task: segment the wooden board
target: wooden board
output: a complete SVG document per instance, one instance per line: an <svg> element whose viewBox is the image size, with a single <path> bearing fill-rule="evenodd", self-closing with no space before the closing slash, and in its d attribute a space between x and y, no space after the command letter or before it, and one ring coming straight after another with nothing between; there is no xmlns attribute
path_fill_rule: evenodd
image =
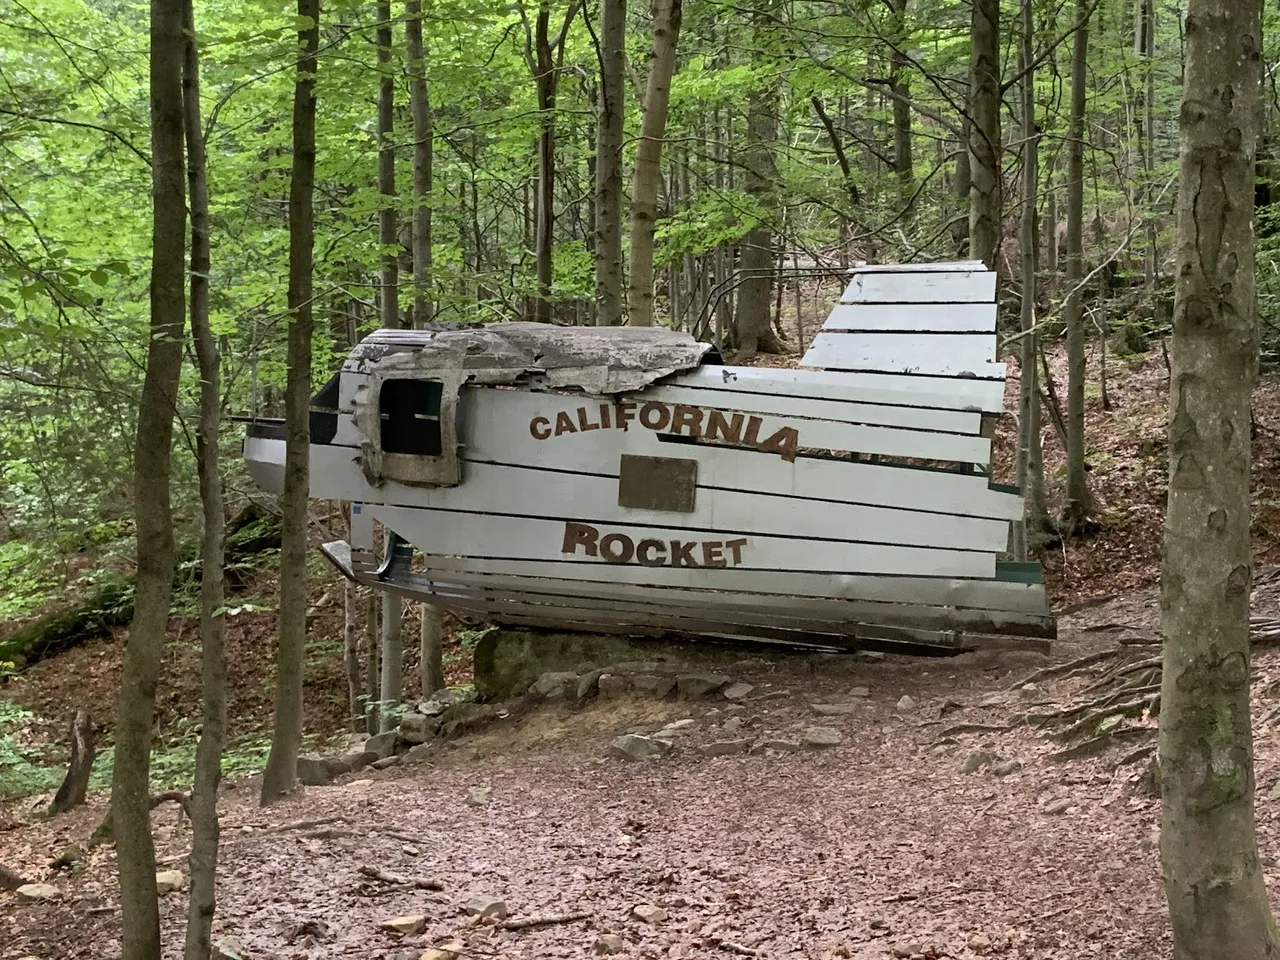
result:
<svg viewBox="0 0 1280 960"><path fill-rule="evenodd" d="M969 332L993 333L996 327L997 306L993 303L927 304L890 304L859 303L855 304L837 304L823 325L824 331L893 331L907 333L946 333Z"/></svg>
<svg viewBox="0 0 1280 960"><path fill-rule="evenodd" d="M463 460L543 467L557 470L615 475L620 454L690 457L699 461L699 486L750 491L823 500L1007 520L1021 519L1024 503L1018 495L990 489L985 478L938 470L801 457L790 463L780 455L753 450L661 441L661 435L646 429L596 429L537 439L530 431L531 418L543 417L550 423L569 410L574 421L583 402L563 395L487 390L482 403L468 413L462 432ZM800 445L807 443L800 432Z"/></svg>
<svg viewBox="0 0 1280 960"><path fill-rule="evenodd" d="M619 478L584 473L570 477L560 473L523 467L474 462L465 464L463 483L453 488L410 487L390 482L366 492L363 502L519 516L573 519L595 524L651 525L687 531L741 535L752 533L805 539L902 544L995 553L1006 550L1009 526L1005 520L939 515L917 511L845 505L833 508L830 503L730 490L697 488L693 511L679 513L619 506ZM311 496L323 499L341 499L364 480L348 449L313 447Z"/></svg>
<svg viewBox="0 0 1280 960"><path fill-rule="evenodd" d="M995 575L995 555L981 552L799 539L754 534L743 537L691 532L672 526L654 526L618 523L606 526L576 525L570 521L373 505L364 509L424 552L448 555L550 561L616 567L641 566L641 557L663 564L645 568L657 570L678 561L682 567L700 570L705 579L698 585L713 586L718 575L733 569L989 578ZM623 562L607 562L603 555L610 553ZM646 544L656 545L646 552Z"/></svg>
<svg viewBox="0 0 1280 960"><path fill-rule="evenodd" d="M981 380L935 380L924 377L870 373L847 373L816 370L759 368L706 365L662 382L667 385L697 387L784 396L816 398L877 404L989 413L1003 413L1004 396L1002 384Z"/></svg>
<svg viewBox="0 0 1280 960"><path fill-rule="evenodd" d="M472 557L447 557L431 554L428 561L430 568L448 577L459 571L517 577L551 577L606 585L631 584L656 587L722 590L772 597L805 597L1009 613L1048 616L1049 608L1042 585L1015 582L914 577L870 577L844 574L764 573L737 568L721 570L710 587L700 586L705 579L696 569L664 567L654 568L619 565L588 566L557 561L549 563Z"/></svg>
<svg viewBox="0 0 1280 960"><path fill-rule="evenodd" d="M981 429L981 415L973 412L881 404L873 404L780 395L678 386L654 386L639 394L628 395L629 400L644 397L665 402L790 417L831 420L845 423L977 436Z"/></svg>
<svg viewBox="0 0 1280 960"><path fill-rule="evenodd" d="M826 621L906 624L928 630L970 629L1013 635L1052 636L1054 621L1047 613L1033 614L1006 613L915 605L664 587L642 584L596 582L535 576L516 576L447 569L465 566L466 561L445 562L445 558L426 557L426 575L436 584L515 595L545 598L541 602L553 602L553 598L590 598L607 601L623 610L691 608L703 612L714 609L731 618L742 612L785 616L815 624Z"/></svg>
<svg viewBox="0 0 1280 960"><path fill-rule="evenodd" d="M926 270L922 271L900 271L858 272L852 278L841 298L842 303L874 302L885 303L951 303L994 302L996 290L996 273L987 270L959 271Z"/></svg>
<svg viewBox="0 0 1280 960"><path fill-rule="evenodd" d="M824 333L817 335L802 360L802 364L830 370L866 371L953 377L967 375L989 378L1003 378L1003 366L997 371L992 370L996 347L995 334L978 334Z"/></svg>

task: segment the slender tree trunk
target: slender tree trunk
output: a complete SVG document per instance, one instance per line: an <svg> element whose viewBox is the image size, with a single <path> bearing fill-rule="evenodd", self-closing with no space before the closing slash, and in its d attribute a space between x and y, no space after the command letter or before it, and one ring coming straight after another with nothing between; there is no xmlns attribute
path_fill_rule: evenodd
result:
<svg viewBox="0 0 1280 960"><path fill-rule="evenodd" d="M770 220L777 210L776 184L777 174L774 151L778 136L778 106L781 100L778 84L773 81L764 86L755 87L748 93L747 142L744 157L743 189L754 198L766 219L749 230L743 240L739 264L741 278L734 324L738 356L745 359L754 356L759 352L782 353L782 347L770 324L771 283L774 268L773 225ZM775 33L771 7L752 14L754 45L757 49L768 49L768 39Z"/></svg>
<svg viewBox="0 0 1280 960"><path fill-rule="evenodd" d="M908 219L913 212L913 201L915 189L911 107L905 100L910 97L909 62L906 51L910 39L907 21L907 0L891 0L893 27L893 44L889 58L891 90L897 95L893 102L894 134L894 166L899 182L901 200Z"/></svg>
<svg viewBox="0 0 1280 960"><path fill-rule="evenodd" d="M201 566L202 725L191 797L192 847L188 858L190 886L184 960L208 960L211 944L211 929L216 905L215 882L220 829L216 804L226 730L227 682L224 637L225 510L220 472L219 428L221 420L220 357L209 319L210 235L205 151L200 105L199 63L192 0L186 0L184 14L186 35L184 73L184 113L191 215L190 306L191 324L200 377L200 414L197 435L197 463L204 524Z"/></svg>
<svg viewBox="0 0 1280 960"><path fill-rule="evenodd" d="M1159 278L1158 241L1156 212L1152 207L1155 195L1155 33L1156 25L1154 0L1144 0L1144 53L1146 61L1145 96L1145 115L1144 120L1146 148L1144 155L1144 167L1145 183L1143 192L1144 204L1143 214L1147 219L1147 245L1145 259L1145 272L1148 288L1153 290Z"/></svg>
<svg viewBox="0 0 1280 960"><path fill-rule="evenodd" d="M538 167L535 242L537 293L534 302L533 321L549 323L552 319L550 298L553 280L555 171L555 117L557 74L549 32L550 5L543 0L536 21L535 51L536 65L535 82L540 124L538 143Z"/></svg>
<svg viewBox="0 0 1280 960"><path fill-rule="evenodd" d="M972 178L970 150L969 143L972 138L972 125L967 117L962 124L964 136L957 155L953 185L953 196L958 211L962 212L968 210L971 205ZM951 234L958 256L969 254L971 246L969 218L967 214L958 215L952 223Z"/></svg>
<svg viewBox="0 0 1280 960"><path fill-rule="evenodd" d="M377 7L378 28L376 33L377 55L380 71L377 110L378 150L378 184L382 202L379 221L379 242L382 247L380 285L380 325L385 328L402 327L398 298L398 259L392 249L398 242L396 207L395 147L393 143L395 78L392 74L392 33L390 0L381 0ZM402 684L402 601L398 595L386 591L382 595L382 638L380 699L383 705L382 722L386 726L394 713L384 708L399 702ZM386 549L392 550L393 536L387 532Z"/></svg>
<svg viewBox="0 0 1280 960"><path fill-rule="evenodd" d="M1022 46L1020 52L1020 71L1026 71L1022 83L1023 196L1020 229L1022 299L1020 317L1022 337L1020 344L1019 446L1016 470L1018 486L1024 491L1025 509L1020 541L1015 552L1016 559L1025 560L1029 552L1036 548L1049 526L1044 500L1039 447L1040 417L1037 369L1038 336L1035 331L1037 282L1037 241L1036 194L1039 182L1039 137L1036 126L1035 71L1029 66L1035 57L1033 0L1022 0Z"/></svg>
<svg viewBox="0 0 1280 960"><path fill-rule="evenodd" d="M412 178L414 206L412 220L412 255L414 288L413 325L424 329L433 317L434 297L431 293L432 245L432 200L433 134L422 26L421 0L406 0L406 40L410 78L410 95L414 140Z"/></svg>
<svg viewBox="0 0 1280 960"><path fill-rule="evenodd" d="M420 620L421 629L420 646L420 661L423 695L427 696L445 687L445 680L443 666L443 619L442 610L437 606L424 603Z"/></svg>
<svg viewBox="0 0 1280 960"><path fill-rule="evenodd" d="M289 200L289 278L287 298L290 315L287 348L286 418L286 456L284 481L277 667L274 734L262 784L261 803L267 806L293 787L302 731L302 695L306 637L306 592L307 506L309 494L309 419L313 320L312 283L314 227L313 202L315 174L315 81L319 35L319 0L298 0L300 58L295 81L292 128L293 158Z"/></svg>
<svg viewBox="0 0 1280 960"><path fill-rule="evenodd" d="M653 44L639 140L633 174L631 215L630 274L628 286L628 315L631 326L648 326L653 324L654 276L653 264L654 239L662 177L660 162L666 126L671 79L675 71L678 39L682 20L682 0L652 0Z"/></svg>
<svg viewBox="0 0 1280 960"><path fill-rule="evenodd" d="M1068 364L1066 487L1062 526L1063 533L1069 536L1088 515L1091 509L1085 466L1085 324L1081 283L1083 273L1084 117L1086 98L1089 0L1077 0L1078 26L1072 58L1072 92L1068 165L1066 280L1068 295L1066 309Z"/></svg>
<svg viewBox="0 0 1280 960"><path fill-rule="evenodd" d="M361 686L359 652L359 642L361 613L366 611L360 599L358 588L354 581L344 579L344 628L344 668L347 680L349 721L353 732L360 732L364 726L360 704Z"/></svg>
<svg viewBox="0 0 1280 960"><path fill-rule="evenodd" d="M152 0L150 19L150 87L152 171L152 260L150 290L150 332L135 442L135 492L137 560L135 608L125 651L118 702L111 804L118 859L123 956L131 960L159 960L161 952L155 874L154 846L150 828L149 760L155 695L160 675L175 565L175 549L170 497L171 445L181 366L185 322L184 263L186 224L183 136L183 0Z"/></svg>
<svg viewBox="0 0 1280 960"><path fill-rule="evenodd" d="M622 224L623 208L623 147L626 94L624 85L625 61L626 0L601 0L600 64L601 76L597 140L595 202L596 232L595 261L597 324L606 326L621 325L623 318L623 282Z"/></svg>
<svg viewBox="0 0 1280 960"><path fill-rule="evenodd" d="M1256 842L1250 704L1250 403L1258 356L1252 215L1260 101L1260 5L1229 0L1190 0L1186 22L1187 50L1181 117L1177 292L1170 354L1169 495L1161 585L1165 642L1160 721L1160 779L1163 797L1161 851L1174 940L1173 960L1262 960L1280 955L1280 939L1270 911Z"/></svg>
<svg viewBox="0 0 1280 960"><path fill-rule="evenodd" d="M380 728L380 712L378 704L380 693L380 608L376 594L371 591L365 596L366 614L364 638L366 653L366 717L365 730L371 734L378 732Z"/></svg>
<svg viewBox="0 0 1280 960"><path fill-rule="evenodd" d="M1053 159L1051 155L1045 180L1045 190L1046 194L1045 203L1044 228L1045 258L1047 271L1055 275L1059 269L1059 256L1057 239L1058 215L1056 187L1054 181Z"/></svg>
<svg viewBox="0 0 1280 960"><path fill-rule="evenodd" d="M1000 111L1001 105L1000 80L1000 0L972 0L972 32L969 109L972 121L969 127L970 198L969 227L971 256L984 262L990 270L995 268L1001 234L1002 191L1000 157L1001 147Z"/></svg>

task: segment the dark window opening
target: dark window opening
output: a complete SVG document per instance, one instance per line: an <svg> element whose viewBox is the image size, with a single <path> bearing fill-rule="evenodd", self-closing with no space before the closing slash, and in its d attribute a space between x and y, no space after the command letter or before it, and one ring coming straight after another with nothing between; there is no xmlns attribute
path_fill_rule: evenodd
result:
<svg viewBox="0 0 1280 960"><path fill-rule="evenodd" d="M379 398L379 411L381 422L381 445L384 453L426 456L441 456L442 442L440 417L444 385L440 381L426 380L395 379L385 381L382 385Z"/></svg>
<svg viewBox="0 0 1280 960"><path fill-rule="evenodd" d="M310 401L310 435L312 444L330 444L336 435L338 424L339 388L340 373L334 375L318 393Z"/></svg>

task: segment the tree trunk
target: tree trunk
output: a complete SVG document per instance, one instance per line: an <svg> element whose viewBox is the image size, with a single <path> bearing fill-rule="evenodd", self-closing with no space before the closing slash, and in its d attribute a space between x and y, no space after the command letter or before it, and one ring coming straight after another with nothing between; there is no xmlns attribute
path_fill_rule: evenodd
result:
<svg viewBox="0 0 1280 960"><path fill-rule="evenodd" d="M423 329L432 320L434 301L431 289L432 249L432 209L430 196L432 185L433 145L432 115L426 76L427 67L423 42L421 0L406 0L406 40L410 77L410 95L414 144L412 169L413 205L412 226L412 255L414 290L413 326Z"/></svg>
<svg viewBox="0 0 1280 960"><path fill-rule="evenodd" d="M420 621L421 634L420 639L420 659L422 686L424 698L445 687L445 681L443 667L443 612L440 607L425 602L422 606Z"/></svg>
<svg viewBox="0 0 1280 960"><path fill-rule="evenodd" d="M357 585L351 580L344 580L344 668L347 680L348 694L348 711L352 732L359 732L365 727L360 705L361 687L359 652L359 643L361 614L367 615L367 605L362 602Z"/></svg>
<svg viewBox="0 0 1280 960"><path fill-rule="evenodd" d="M953 196L958 212L967 211L971 202L972 181L969 142L972 137L972 126L967 116L962 125L964 137L957 154L953 185ZM970 225L967 213L958 213L951 225L951 235L958 256L968 255L970 248Z"/></svg>
<svg viewBox="0 0 1280 960"><path fill-rule="evenodd" d="M633 174L631 215L630 274L628 286L628 315L631 326L648 326L653 324L654 238L662 178L660 162L666 125L671 79L675 71L677 47L682 18L682 0L652 0L653 44L639 140Z"/></svg>
<svg viewBox="0 0 1280 960"><path fill-rule="evenodd" d="M739 359L754 357L758 352L781 353L782 347L770 324L771 285L774 266L773 225L770 221L777 209L776 185L777 173L774 151L778 135L778 106L781 101L777 80L771 80L767 84L753 87L748 94L747 141L744 153L743 190L756 200L764 220L749 230L743 240L739 264L741 280L734 323L734 330ZM752 13L754 45L757 49L768 49L768 39L775 31L771 8Z"/></svg>
<svg viewBox="0 0 1280 960"><path fill-rule="evenodd" d="M121 907L122 955L130 960L159 960L161 954L153 840L150 828L149 763L155 696L161 670L175 564L175 547L170 496L171 448L182 361L185 320L185 279L186 209L184 184L183 115L184 0L152 0L150 32L150 82L153 224L150 293L150 327L144 380L139 407L134 456L137 560L135 607L125 651L118 702L111 804L115 826Z"/></svg>
<svg viewBox="0 0 1280 960"><path fill-rule="evenodd" d="M368 733L373 734L379 732L380 662L379 638L380 634L380 608L377 595L371 591L364 597L367 610L364 637L366 652L366 717L365 728Z"/></svg>
<svg viewBox="0 0 1280 960"><path fill-rule="evenodd" d="M910 37L907 21L907 0L891 0L893 26L892 39L893 43L889 59L891 89L896 95L893 101L894 141L894 166L899 182L901 200L904 206L904 217L909 219L913 213L915 185L912 134L912 115L910 106L909 61L906 52Z"/></svg>
<svg viewBox="0 0 1280 960"><path fill-rule="evenodd" d="M227 671L225 654L224 585L226 520L221 473L219 431L221 420L220 358L209 316L210 239L206 157L200 106L199 61L192 0L185 0L184 114L191 224L190 314L192 331L200 378L200 412L197 433L197 462L204 529L201 560L202 723L189 806L192 828L192 844L188 859L190 886L184 960L208 960L211 946L211 929L215 911L215 882L220 830L217 802L227 721Z"/></svg>
<svg viewBox="0 0 1280 960"><path fill-rule="evenodd" d="M1143 192L1144 204L1143 214L1147 220L1147 246L1144 266L1148 288L1153 290L1159 279L1157 220L1156 211L1151 207L1155 197L1155 34L1156 26L1154 0L1144 0L1144 53L1146 61L1144 128L1146 147L1144 155L1144 169L1145 183Z"/></svg>
<svg viewBox="0 0 1280 960"><path fill-rule="evenodd" d="M538 142L538 168L535 242L537 295L534 300L533 321L548 323L552 320L550 299L553 280L555 169L555 115L557 76L549 30L550 6L548 0L543 0L536 20L535 37L535 83L540 126Z"/></svg>
<svg viewBox="0 0 1280 960"><path fill-rule="evenodd" d="M598 325L619 326L623 320L623 263L622 240L623 190L623 148L626 93L624 85L625 53L626 0L602 0L600 46L601 87L596 148L595 224L596 242L594 253Z"/></svg>
<svg viewBox="0 0 1280 960"><path fill-rule="evenodd" d="M48 815L53 816L64 813L85 801L95 755L93 727L89 713L83 709L76 709L69 731L70 753L68 771L48 810Z"/></svg>
<svg viewBox="0 0 1280 960"><path fill-rule="evenodd" d="M1084 117L1086 98L1089 0L1077 0L1078 27L1072 57L1072 95L1070 119L1067 188L1066 284L1068 292L1066 307L1068 367L1067 412L1066 488L1062 524L1063 533L1068 536L1086 519L1091 509L1085 467L1084 389L1086 374L1082 279L1083 273Z"/></svg>
<svg viewBox="0 0 1280 960"><path fill-rule="evenodd" d="M1001 147L1000 111L1001 105L999 22L1000 0L973 0L971 45L969 110L972 121L969 126L970 198L969 222L970 256L983 261L989 269L994 269L1000 244L1002 193L1000 157Z"/></svg>
<svg viewBox="0 0 1280 960"><path fill-rule="evenodd" d="M1160 725L1160 780L1163 798L1161 850L1176 960L1262 960L1280 953L1280 940L1269 907L1256 843L1250 708L1250 402L1258 357L1252 212L1259 115L1260 5L1229 0L1190 0L1187 18L1186 76L1181 111L1177 291L1170 353L1169 494L1162 579L1164 654Z"/></svg>
<svg viewBox="0 0 1280 960"><path fill-rule="evenodd" d="M293 787L301 742L303 672L306 638L306 592L307 506L309 494L309 411L311 390L312 286L314 227L313 203L316 152L315 133L316 108L315 83L319 37L319 0L298 0L300 57L294 87L292 130L293 154L289 202L289 259L286 409L286 447L284 489L281 500L283 521L280 569L279 633L273 739L262 783L261 804L269 805Z"/></svg>
<svg viewBox="0 0 1280 960"><path fill-rule="evenodd" d="M1252 215L1260 86L1258 5L1227 0L1190 0L1187 18L1186 80L1182 99L1177 288L1170 356L1169 494L1162 579L1162 603L1165 640L1160 723L1160 780L1163 794L1162 859L1177 960L1260 960L1280 953L1280 941L1268 905L1255 834L1250 701L1250 402L1258 358Z"/></svg>
<svg viewBox="0 0 1280 960"><path fill-rule="evenodd" d="M1044 227L1045 261L1047 271L1055 275L1059 269L1059 258L1057 238L1058 215L1056 190L1054 179L1053 158L1051 154L1045 181L1045 204Z"/></svg>

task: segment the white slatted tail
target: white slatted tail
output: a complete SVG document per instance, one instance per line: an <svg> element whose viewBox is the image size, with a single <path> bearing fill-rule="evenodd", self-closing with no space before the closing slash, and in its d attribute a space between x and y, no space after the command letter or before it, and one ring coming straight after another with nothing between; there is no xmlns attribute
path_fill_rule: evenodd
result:
<svg viewBox="0 0 1280 960"><path fill-rule="evenodd" d="M859 272L855 274L843 294L841 303L954 303L995 302L996 276L994 272L980 270L959 272L947 271L924 271L908 273L904 271L878 272Z"/></svg>
<svg viewBox="0 0 1280 960"><path fill-rule="evenodd" d="M840 303L836 305L823 326L823 331L939 333L992 333L996 330L997 306L992 303L922 304Z"/></svg>
<svg viewBox="0 0 1280 960"><path fill-rule="evenodd" d="M804 365L831 370L863 371L953 377L969 376L991 379L1004 379L1004 365L993 363L996 347L995 334L976 334L830 333L819 333L801 361Z"/></svg>

